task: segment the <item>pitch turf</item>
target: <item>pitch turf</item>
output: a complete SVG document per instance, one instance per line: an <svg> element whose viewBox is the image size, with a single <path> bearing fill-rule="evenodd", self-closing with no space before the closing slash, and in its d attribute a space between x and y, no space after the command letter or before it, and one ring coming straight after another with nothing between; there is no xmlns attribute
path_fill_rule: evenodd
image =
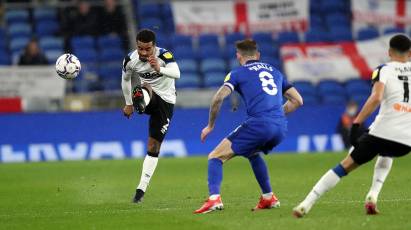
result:
<svg viewBox="0 0 411 230"><path fill-rule="evenodd" d="M205 157L178 159L161 159L143 203L136 206L130 202L140 175L141 160L65 162L17 164L0 164L0 229L190 229L345 229L411 229L410 211L411 201L411 179L410 175L411 157L404 157L394 161L393 168L380 196L379 208L383 213L377 216L365 216L363 208L363 201L371 181L373 162L356 171L346 178L333 190L317 203L306 218L296 220L291 214L291 210L307 193L323 173L338 162L345 154L300 154L270 155L266 158L270 172L273 189L281 201L281 208L254 213L250 211L259 199L259 190L248 162L242 158L234 159L225 165L222 196L226 210L204 215L193 215L192 211L200 206L207 196L206 177L207 161Z"/></svg>

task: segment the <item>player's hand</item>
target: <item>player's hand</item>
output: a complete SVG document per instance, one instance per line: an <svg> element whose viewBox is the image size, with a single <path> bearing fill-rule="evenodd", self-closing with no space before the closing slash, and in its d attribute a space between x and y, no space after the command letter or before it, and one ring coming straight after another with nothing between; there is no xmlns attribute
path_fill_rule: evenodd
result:
<svg viewBox="0 0 411 230"><path fill-rule="evenodd" d="M207 126L204 128L203 129L201 133L201 140L204 144L204 142L206 138L209 134L210 133L212 132L213 128L214 127Z"/></svg>
<svg viewBox="0 0 411 230"><path fill-rule="evenodd" d="M133 113L134 112L134 108L133 105L125 105L123 109L123 113L125 117L126 116L127 118L131 118L130 117Z"/></svg>
<svg viewBox="0 0 411 230"><path fill-rule="evenodd" d="M352 146L357 147L358 143L358 140L361 135L362 135L361 128L359 123L353 123L351 128L349 138L350 138L350 142Z"/></svg>
<svg viewBox="0 0 411 230"><path fill-rule="evenodd" d="M160 72L160 66L156 58L155 59L155 55L154 57L153 55L149 57L148 60L148 61L150 65L156 72Z"/></svg>

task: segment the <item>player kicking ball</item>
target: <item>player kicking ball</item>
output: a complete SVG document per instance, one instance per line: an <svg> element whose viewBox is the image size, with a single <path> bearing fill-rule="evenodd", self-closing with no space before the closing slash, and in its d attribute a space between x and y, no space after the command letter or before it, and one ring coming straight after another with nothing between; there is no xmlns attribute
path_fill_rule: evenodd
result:
<svg viewBox="0 0 411 230"><path fill-rule="evenodd" d="M262 192L259 202L253 210L268 209L280 206L280 202L273 193L270 184L269 174L261 153L267 153L281 142L285 135L287 128L287 122L285 114L293 111L303 104L302 98L295 88L288 84L283 75L271 65L259 61L260 55L257 49L257 44L252 40L244 40L236 43L237 59L242 66L233 69L226 77L224 83L213 97L210 109L208 125L202 131L200 140L204 142L206 138L212 131L223 100L235 90L240 94L245 103L247 110L247 119L227 137L223 139L220 143L208 156L208 177L209 199L193 213L207 213L224 208L220 194L220 186L222 181L223 163L236 156L243 156L249 160L255 176L261 188ZM282 100L283 94L289 100L283 105Z"/></svg>
<svg viewBox="0 0 411 230"><path fill-rule="evenodd" d="M409 62L411 43L410 39L404 35L396 35L390 39L389 43L390 47L388 51L391 61L378 67L372 74L373 87L372 92L362 109L354 121L350 135L351 142L353 146L350 150L349 155L344 159L334 168L325 173L302 202L292 210L295 217L302 217L307 214L318 199L327 191L333 188L346 175L361 165L370 161L379 154L375 167L372 183L369 193L366 195L365 208L367 214L378 214L377 203L377 199L386 178L391 168L392 162L392 157L399 157L408 154L411 150L411 104L409 98L409 78L411 81L411 62ZM381 106L378 114L370 127L369 132L361 135L358 131L360 126L376 109L380 104Z"/></svg>

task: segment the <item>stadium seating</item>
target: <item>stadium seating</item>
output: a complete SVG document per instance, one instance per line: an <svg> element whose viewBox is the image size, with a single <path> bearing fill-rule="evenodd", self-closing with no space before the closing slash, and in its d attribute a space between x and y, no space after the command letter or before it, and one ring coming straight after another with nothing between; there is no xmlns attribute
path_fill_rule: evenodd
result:
<svg viewBox="0 0 411 230"><path fill-rule="evenodd" d="M196 71L195 73L182 73L180 79L179 78L176 82L176 88L197 88L201 87L201 79L199 75L198 75Z"/></svg>
<svg viewBox="0 0 411 230"><path fill-rule="evenodd" d="M196 74L198 71L198 66L196 61L192 59L181 59L179 60L178 61L179 68L181 72L182 73Z"/></svg>
<svg viewBox="0 0 411 230"><path fill-rule="evenodd" d="M227 46L229 47L234 45L236 41L242 40L245 39L245 35L244 34L239 32L234 32L236 33L229 33L225 35L225 44L226 48Z"/></svg>
<svg viewBox="0 0 411 230"><path fill-rule="evenodd" d="M60 28L59 24L55 21L53 20L46 20L42 21L38 21L36 25L35 32L38 37L49 36L55 35L59 30Z"/></svg>
<svg viewBox="0 0 411 230"><path fill-rule="evenodd" d="M27 23L29 19L29 13L27 10L23 10L10 10L6 11L4 17L6 21L7 24L22 23Z"/></svg>
<svg viewBox="0 0 411 230"><path fill-rule="evenodd" d="M371 84L368 82L364 80L358 79L352 79L354 80L350 80L346 81L345 86L346 91L347 95L365 94L368 95L371 91Z"/></svg>
<svg viewBox="0 0 411 230"><path fill-rule="evenodd" d="M219 42L218 36L215 34L202 34L198 37L198 41L199 47L200 49L205 46L213 46L218 48L220 47Z"/></svg>
<svg viewBox="0 0 411 230"><path fill-rule="evenodd" d="M95 41L93 37L91 36L76 36L72 38L71 39L71 48L73 49L77 49L92 48L96 47L95 45Z"/></svg>
<svg viewBox="0 0 411 230"><path fill-rule="evenodd" d="M389 28L385 28L383 32L383 34L392 34L401 33L405 33L405 30L402 28L395 27L391 27Z"/></svg>
<svg viewBox="0 0 411 230"><path fill-rule="evenodd" d="M36 21L53 20L57 20L57 10L54 8L35 8L33 12L33 17Z"/></svg>
<svg viewBox="0 0 411 230"><path fill-rule="evenodd" d="M347 104L346 103L347 101L345 96L343 95L336 95L331 94L327 95L323 95L321 98L321 102L324 104L341 105Z"/></svg>
<svg viewBox="0 0 411 230"><path fill-rule="evenodd" d="M322 80L324 81L320 81L317 86L317 90L320 96L337 95L345 96L345 90L343 86L338 82L334 80Z"/></svg>
<svg viewBox="0 0 411 230"><path fill-rule="evenodd" d="M64 46L64 42L63 39L58 37L54 37L50 36L51 37L43 37L39 39L39 42L40 48L44 50L57 49L63 50Z"/></svg>
<svg viewBox="0 0 411 230"><path fill-rule="evenodd" d="M252 39L256 41L259 44L264 44L271 45L273 44L273 40L272 35L271 33L262 32L252 33Z"/></svg>
<svg viewBox="0 0 411 230"><path fill-rule="evenodd" d="M363 41L364 40L375 38L379 36L379 33L377 29L372 27L368 27L366 28L361 29L358 31L357 40Z"/></svg>
<svg viewBox="0 0 411 230"><path fill-rule="evenodd" d="M222 85L223 83L224 78L226 75L226 73L224 72L209 72L204 74L204 87L218 87Z"/></svg>
<svg viewBox="0 0 411 230"><path fill-rule="evenodd" d="M202 73L215 72L225 72L226 70L226 65L224 59L220 58L209 58L201 60L200 65L200 70Z"/></svg>
<svg viewBox="0 0 411 230"><path fill-rule="evenodd" d="M277 43L280 45L286 44L289 43L299 43L299 37L297 33L295 32L280 32L278 35L277 39Z"/></svg>

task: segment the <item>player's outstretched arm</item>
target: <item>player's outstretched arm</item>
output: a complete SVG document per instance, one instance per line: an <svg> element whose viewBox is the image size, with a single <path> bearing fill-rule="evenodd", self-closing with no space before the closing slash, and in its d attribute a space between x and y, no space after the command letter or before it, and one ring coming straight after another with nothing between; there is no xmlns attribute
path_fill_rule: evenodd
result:
<svg viewBox="0 0 411 230"><path fill-rule="evenodd" d="M209 133L213 130L218 113L220 111L221 105L223 101L227 96L231 94L231 89L224 85L219 88L219 89L215 95L213 96L210 108L209 115L209 121L207 126L202 130L201 137L201 141L204 142Z"/></svg>
<svg viewBox="0 0 411 230"><path fill-rule="evenodd" d="M132 74L131 70L127 70L124 72L123 70L122 77L122 82L121 82L123 94L125 101L126 104L123 109L123 114L128 118L131 116L134 111L132 99L131 94L131 87L132 89L131 82L131 78Z"/></svg>
<svg viewBox="0 0 411 230"><path fill-rule="evenodd" d="M285 91L284 95L287 99L286 103L283 106L283 107L285 114L286 114L290 113L294 111L299 107L303 105L303 99L302 97L297 90L293 87L292 87Z"/></svg>
<svg viewBox="0 0 411 230"><path fill-rule="evenodd" d="M356 124L362 124L377 108L380 104L383 98L384 92L384 87L385 89L384 83L380 82L375 82L371 94L365 103L360 112L357 116L353 123Z"/></svg>

